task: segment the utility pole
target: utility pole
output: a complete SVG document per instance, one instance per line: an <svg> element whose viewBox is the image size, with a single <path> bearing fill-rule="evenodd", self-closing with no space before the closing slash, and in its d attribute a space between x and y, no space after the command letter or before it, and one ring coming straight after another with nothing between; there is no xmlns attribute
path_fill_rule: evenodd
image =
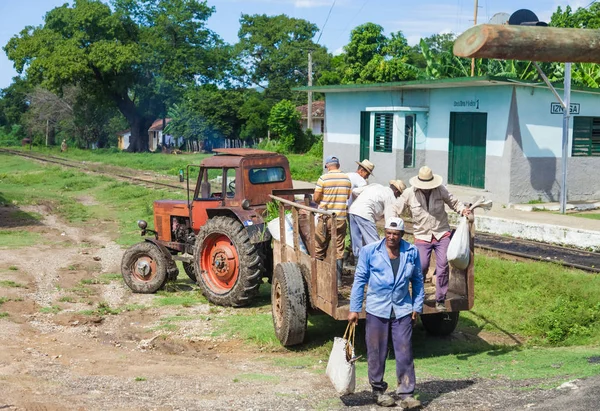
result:
<svg viewBox="0 0 600 411"><path fill-rule="evenodd" d="M478 12L478 0L475 0L474 3L474 26L478 25L477 24ZM472 58L471 65L471 77L473 77L475 72L475 58Z"/></svg>
<svg viewBox="0 0 600 411"><path fill-rule="evenodd" d="M566 61L565 66L563 108L563 119L562 142L562 183L560 195L560 214L566 214L567 194L567 174L568 152L568 139L570 116L571 85L571 63Z"/></svg>
<svg viewBox="0 0 600 411"><path fill-rule="evenodd" d="M312 99L313 95L311 90L309 90L307 94L308 94L307 118L307 130L310 129L312 130ZM308 87L312 87L312 52L310 49L308 52Z"/></svg>

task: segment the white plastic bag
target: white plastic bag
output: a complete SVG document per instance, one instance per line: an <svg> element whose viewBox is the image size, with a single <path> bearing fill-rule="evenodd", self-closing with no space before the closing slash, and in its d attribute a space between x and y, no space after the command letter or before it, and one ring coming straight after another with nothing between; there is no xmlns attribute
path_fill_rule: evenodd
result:
<svg viewBox="0 0 600 411"><path fill-rule="evenodd" d="M343 395L354 393L356 383L355 370L354 343L353 345L354 337L355 324L349 324L342 338L335 337L333 347L327 364L326 373L338 394Z"/></svg>
<svg viewBox="0 0 600 411"><path fill-rule="evenodd" d="M285 240L286 244L292 247L294 246L293 235L293 225L292 220L290 215L286 214L285 217ZM272 237L276 240L281 241L280 236L280 227L279 218L275 218L267 224L267 227L270 232ZM301 237L299 235L299 248L303 253L308 254L308 251Z"/></svg>
<svg viewBox="0 0 600 411"><path fill-rule="evenodd" d="M467 218L463 216L448 246L447 255L448 262L455 268L462 270L466 269L468 267L470 258L470 236Z"/></svg>

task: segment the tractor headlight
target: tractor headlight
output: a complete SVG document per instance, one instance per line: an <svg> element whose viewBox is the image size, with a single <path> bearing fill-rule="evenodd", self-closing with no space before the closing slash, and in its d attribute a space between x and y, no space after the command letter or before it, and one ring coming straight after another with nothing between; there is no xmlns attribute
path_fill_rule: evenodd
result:
<svg viewBox="0 0 600 411"><path fill-rule="evenodd" d="M145 230L147 227L147 222L144 220L138 220L137 223L138 227L143 230Z"/></svg>
<svg viewBox="0 0 600 411"><path fill-rule="evenodd" d="M250 201L248 199L244 199L241 204L242 208L245 210L249 210L250 208Z"/></svg>

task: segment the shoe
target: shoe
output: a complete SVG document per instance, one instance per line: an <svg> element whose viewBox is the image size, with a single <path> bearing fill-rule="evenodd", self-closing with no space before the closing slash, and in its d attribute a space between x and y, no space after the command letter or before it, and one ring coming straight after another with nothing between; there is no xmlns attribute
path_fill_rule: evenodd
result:
<svg viewBox="0 0 600 411"><path fill-rule="evenodd" d="M435 307L436 311L441 312L446 312L447 310L444 302L436 302L436 303Z"/></svg>
<svg viewBox="0 0 600 411"><path fill-rule="evenodd" d="M389 395L382 392L375 392L374 391L373 396L378 406L387 407L392 407L396 405L396 403L393 397Z"/></svg>
<svg viewBox="0 0 600 411"><path fill-rule="evenodd" d="M404 410L410 410L417 409L421 407L421 402L413 397L412 395L401 400L399 404Z"/></svg>

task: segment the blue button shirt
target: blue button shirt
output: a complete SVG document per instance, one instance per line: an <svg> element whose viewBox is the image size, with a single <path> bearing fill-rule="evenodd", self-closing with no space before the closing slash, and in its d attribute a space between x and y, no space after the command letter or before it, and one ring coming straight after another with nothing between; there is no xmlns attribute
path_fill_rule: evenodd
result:
<svg viewBox="0 0 600 411"><path fill-rule="evenodd" d="M400 241L400 263L398 272L395 277L384 240L364 246L360 252L351 294L350 312L361 312L364 298L364 287L368 284L367 294L366 311L371 314L381 318L390 318L393 309L396 318L401 318L414 312L422 313L424 294L423 277L418 252L415 246L403 240ZM412 284L412 297L409 291L409 283Z"/></svg>

